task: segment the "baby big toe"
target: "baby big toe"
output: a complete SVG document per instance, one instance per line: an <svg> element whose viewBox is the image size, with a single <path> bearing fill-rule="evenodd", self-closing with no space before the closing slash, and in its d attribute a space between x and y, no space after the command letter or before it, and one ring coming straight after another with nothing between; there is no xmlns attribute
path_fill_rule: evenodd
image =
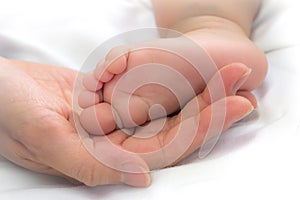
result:
<svg viewBox="0 0 300 200"><path fill-rule="evenodd" d="M101 103L94 106L88 108L82 111L80 115L80 120L81 124L85 130L91 134L96 135L103 135L107 134L111 132L116 129L116 124L114 118L110 104L105 103Z"/></svg>

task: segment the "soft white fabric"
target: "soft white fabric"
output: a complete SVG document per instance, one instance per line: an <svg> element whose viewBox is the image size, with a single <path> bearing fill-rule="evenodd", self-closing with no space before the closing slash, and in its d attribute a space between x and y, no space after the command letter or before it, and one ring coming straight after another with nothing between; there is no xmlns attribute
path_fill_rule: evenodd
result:
<svg viewBox="0 0 300 200"><path fill-rule="evenodd" d="M297 1L292 1L265 0L261 11L254 25L253 40L266 51L270 66L270 71L266 81L256 92L260 104L258 110L247 118L237 124L223 135L213 152L205 159L199 160L196 153L184 161L180 166L156 171L152 173L153 179L153 185L146 189L138 189L125 186L105 186L93 188L71 185L63 179L35 173L20 168L0 157L0 200L26 199L30 200L51 199L72 199L76 200L89 199L216 199L299 199L300 166L299 162L300 138L300 95L299 91L300 79L299 46L299 30L295 19L300 17ZM29 0L24 1L12 0L8 1L0 0L0 55L6 57L40 62L71 67L78 69L92 50L104 41L120 33L138 28L155 26L153 14L148 0L121 0L99 1L95 0L67 1L53 0L49 1Z"/></svg>

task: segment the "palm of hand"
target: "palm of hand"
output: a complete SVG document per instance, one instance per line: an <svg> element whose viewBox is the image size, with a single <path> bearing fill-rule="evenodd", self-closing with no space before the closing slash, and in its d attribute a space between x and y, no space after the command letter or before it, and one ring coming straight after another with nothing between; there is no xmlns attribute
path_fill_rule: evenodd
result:
<svg viewBox="0 0 300 200"><path fill-rule="evenodd" d="M147 186L150 182L145 180L144 175L141 175L142 182L135 182L140 175L134 175L132 179L122 179L122 173L109 168L92 157L83 146L77 133L73 122L72 99L73 86L77 72L67 69L40 64L17 61L9 61L1 58L0 63L0 68L1 96L3 96L0 101L1 105L0 126L0 153L9 160L21 166L31 170L43 173L62 176L72 181L78 181L91 186L106 184L117 184L124 183L137 186ZM148 170L146 164L142 161L144 168ZM121 138L115 138L117 141Z"/></svg>
<svg viewBox="0 0 300 200"><path fill-rule="evenodd" d="M0 132L1 136L0 145L0 153L5 157L21 166L35 171L67 177L73 178L88 185L111 184L115 184L123 181L119 178L120 172L109 169L91 156L83 146L77 133L72 118L72 95L73 85L77 73L71 70L38 64L16 61L9 61L2 59L0 63L1 101ZM168 118L163 127L157 134L152 137L142 138L130 137L120 130L117 130L106 137L116 146L121 149L125 149L137 153L147 153L159 150L173 140L179 127L185 124L189 126L199 123L198 113L194 113L183 121L181 119L180 114L172 118ZM171 161L176 162L188 155L202 144L211 116L211 107L204 98L205 93L195 98L196 103L200 104L201 118L201 123L196 133L190 146L185 149L180 157ZM240 97L229 97L226 102L227 108L226 121L224 129L237 120L246 114L251 110L251 103L244 98ZM151 169L161 167L165 167L165 165L156 165L163 159L160 154L156 157L145 158ZM228 92L230 93L233 85L241 77L237 76L235 80L228 81ZM193 107L193 100L192 103L184 108L188 113ZM120 159L116 159L116 161L124 160L121 154ZM136 185L133 181L128 184ZM167 162L168 165L173 163ZM143 134L143 130L139 133Z"/></svg>
<svg viewBox="0 0 300 200"><path fill-rule="evenodd" d="M1 69L3 72L1 78L2 88L1 92L5 98L1 98L1 105L3 105L1 112L5 113L6 119L1 119L4 136L6 140L0 140L4 143L0 152L6 157L16 163L32 170L52 174L59 174L65 172L59 172L51 167L51 163L47 163L43 158L47 152L54 155L55 146L57 146L59 151L62 148L55 144L58 143L49 141L49 139L58 139L58 141L65 139L73 139L77 137L76 131L71 124L71 118L72 114L71 107L71 98L73 81L75 78L76 73L71 70L32 63L28 63L19 61L10 61L1 59Z"/></svg>

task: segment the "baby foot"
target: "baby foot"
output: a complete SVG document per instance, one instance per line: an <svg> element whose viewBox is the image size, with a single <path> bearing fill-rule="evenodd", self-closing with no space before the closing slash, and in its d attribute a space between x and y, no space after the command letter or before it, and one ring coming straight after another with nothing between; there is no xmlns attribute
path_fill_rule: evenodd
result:
<svg viewBox="0 0 300 200"><path fill-rule="evenodd" d="M87 90L81 93L79 100L80 106L84 109L79 117L82 125L89 133L97 135L107 134L118 128L129 128L144 124L151 119L156 119L173 113L177 111L189 101L202 91L204 86L203 80L194 67L175 54L169 52L151 48L134 51L130 51L123 47L112 50L103 62L99 63L93 72L85 77L84 81L84 85ZM229 67L233 73L234 67L239 73L236 79L232 79L232 83L248 72L248 68L241 64L234 64ZM186 81L190 86L190 91L186 91L188 87L181 81ZM175 94L167 88L162 85L170 86L172 90L179 94ZM148 84L142 84L145 79L149 79ZM151 62L151 66L146 64Z"/></svg>
<svg viewBox="0 0 300 200"><path fill-rule="evenodd" d="M198 49L182 37L175 38L161 39L138 44L134 47L124 46L113 49L107 56L105 60L99 63L94 71L85 77L83 84L87 90L79 96L79 104L84 109L79 117L82 125L89 133L99 135L110 133L117 128L129 128L141 125L150 120L169 115L181 109L186 103L204 90L206 84L218 70L233 63L242 63L246 64L233 64L233 66L238 66L246 69L245 65L250 67L252 71L246 82L241 85L240 89L250 91L258 87L264 79L267 70L265 56L247 37L242 35L238 32L234 33L230 30L221 30L203 31L199 30L185 34L190 38L198 45ZM211 64L210 56L217 66ZM233 83L236 80L232 74ZM191 63L189 59L197 61ZM206 49L201 51L200 46Z"/></svg>
<svg viewBox="0 0 300 200"><path fill-rule="evenodd" d="M191 99L201 92L205 86L202 76L188 60L180 55L189 51L198 53L197 57L204 63L212 63L209 56L202 50L202 56L199 50L193 50L193 47L184 39L177 38L175 39L163 39L146 43L140 44L133 48L125 46L119 47L114 49L107 55L105 60L99 63L94 71L85 77L83 83L86 89L79 97L79 104L84 109L80 116L81 122L85 129L92 134L105 134L110 132L117 128L128 128L135 127L143 124L151 119L156 119L173 113L179 110ZM206 64L211 77L217 70L216 66L211 67Z"/></svg>

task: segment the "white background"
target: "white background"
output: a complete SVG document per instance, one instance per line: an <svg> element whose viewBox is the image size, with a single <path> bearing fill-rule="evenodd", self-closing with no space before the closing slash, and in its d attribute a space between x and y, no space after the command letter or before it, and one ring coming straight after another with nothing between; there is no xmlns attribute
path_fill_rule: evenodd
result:
<svg viewBox="0 0 300 200"><path fill-rule="evenodd" d="M0 200L23 199L124 199L295 199L300 199L299 189L300 181L300 143L300 96L299 92L300 78L299 48L295 47L299 40L299 1L287 1L271 0L266 0L254 26L253 40L265 50L270 64L270 72L263 86L255 92L260 104L259 109L247 119L241 122L227 132L220 140L213 152L203 160L198 160L196 153L179 166L153 172L153 185L146 189L137 189L125 186L105 186L93 188L88 188L84 186L74 186L62 179L30 172L14 165L0 157ZM98 1L94 0L80 1L66 1L58 0L46 1L30 0L24 1L12 0L8 1L0 0L0 55L10 58L22 59L59 65L75 68L79 68L91 51L104 41L122 32L138 28L155 26L152 11L145 1L125 0Z"/></svg>

